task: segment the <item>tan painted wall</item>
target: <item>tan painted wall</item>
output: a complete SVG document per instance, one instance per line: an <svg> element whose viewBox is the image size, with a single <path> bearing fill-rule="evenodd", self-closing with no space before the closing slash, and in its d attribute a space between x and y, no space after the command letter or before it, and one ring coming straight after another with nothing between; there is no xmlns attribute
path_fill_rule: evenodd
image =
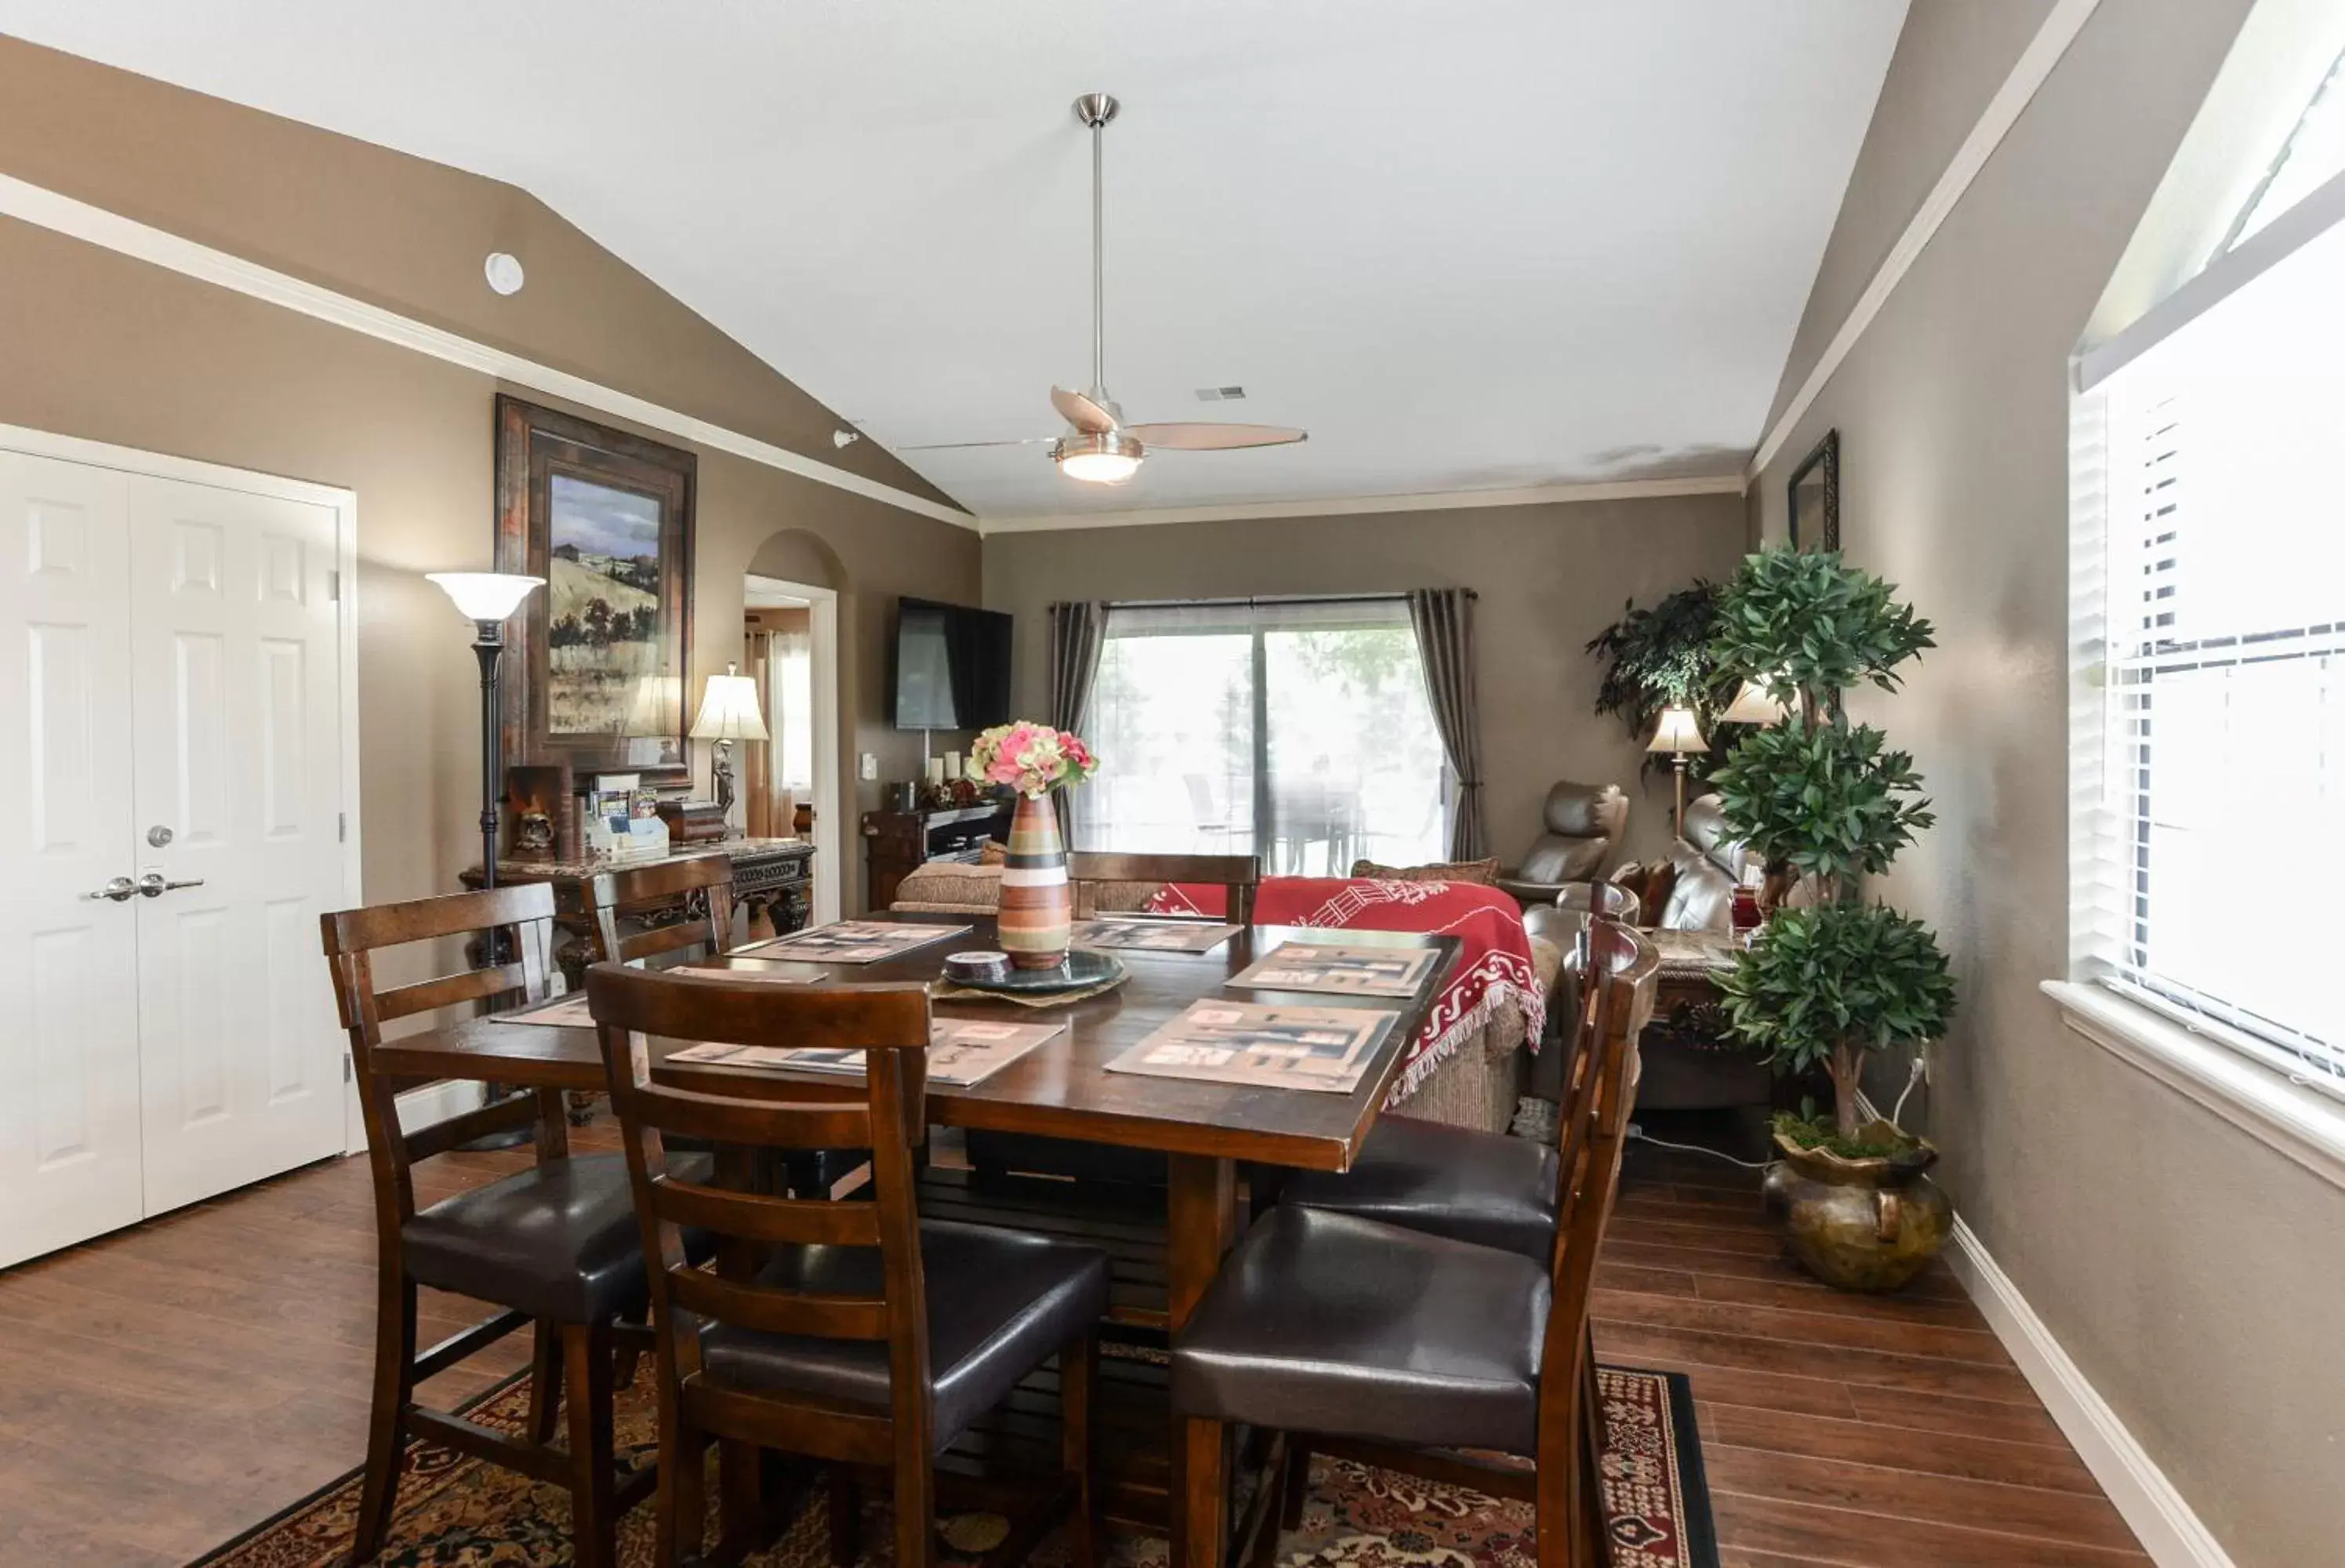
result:
<svg viewBox="0 0 2345 1568"><path fill-rule="evenodd" d="M1889 897L1936 924L1957 966L1963 1007L1924 1112L1963 1214L2078 1364L2243 1568L2336 1562L2345 1533L2345 1389L2334 1325L2345 1291L2345 1194L2064 1028L2037 983L2066 973L2066 359L2248 8L2246 0L2107 0L1762 478L1764 531L1781 539L1789 470L1828 426L1842 432L1843 542L1853 561L1898 582L1938 627L1940 642L1900 696L1866 695L1852 706L1915 752L1940 819L1886 882ZM1944 118L1934 52L1900 46L1872 140L1903 146L1916 118ZM1916 0L1909 32L1929 38L1984 9L1973 0ZM1883 214L1850 212L1842 232L1881 233ZM1964 68L1979 106L2002 77Z"/></svg>
<svg viewBox="0 0 2345 1568"><path fill-rule="evenodd" d="M493 379L11 220L0 220L0 421L355 489L359 497L360 697L364 892L377 901L450 890L477 844L477 689L463 624L422 572L486 565L491 538ZM829 460L829 417L795 388L509 187L0 39L0 171L127 207L138 216L516 349ZM980 589L977 535L724 453L702 450L699 467L694 683L740 655L743 577L769 539L777 556L820 555L824 583L842 589L841 796L855 813L877 804L878 788L853 779L857 753L878 752L883 778L912 772L919 744L884 726L884 636L888 600L898 592L973 603ZM482 329L491 295L477 276L492 229L519 214L535 226L531 270L526 319L494 335ZM849 824L846 905L860 905L859 841ZM874 477L909 482L886 454Z"/></svg>
<svg viewBox="0 0 2345 1568"><path fill-rule="evenodd" d="M0 171L446 329L935 500L949 500L875 442L833 449L838 417L521 188L7 37L0 36ZM501 298L484 285L482 263L495 249L517 255L528 276L521 293Z"/></svg>
<svg viewBox="0 0 2345 1568"><path fill-rule="evenodd" d="M1494 853L1511 860L1537 835L1540 799L1558 778L1620 783L1633 796L1628 852L1633 858L1667 843L1670 790L1665 774L1639 787L1639 748L1617 722L1590 713L1600 669L1582 648L1632 597L1646 603L1700 577L1730 573L1743 549L1743 507L1739 498L1723 496L1265 521L1178 524L990 536L983 546L986 604L1018 615L1017 693L1020 710L1041 717L1047 707L1047 604L1070 598L1151 599L1392 591L1433 585L1476 589L1487 814Z"/></svg>

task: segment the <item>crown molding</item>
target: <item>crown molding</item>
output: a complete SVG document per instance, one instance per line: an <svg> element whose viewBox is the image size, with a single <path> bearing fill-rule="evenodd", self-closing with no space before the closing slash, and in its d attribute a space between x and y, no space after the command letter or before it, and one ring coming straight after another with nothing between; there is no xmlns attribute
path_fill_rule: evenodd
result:
<svg viewBox="0 0 2345 1568"><path fill-rule="evenodd" d="M1693 478L1595 482L1502 490L1450 491L1088 513L980 519L980 530L985 535L1221 521L1311 518L1743 493L1746 485L1740 473Z"/></svg>
<svg viewBox="0 0 2345 1568"><path fill-rule="evenodd" d="M970 513L576 375L557 369L160 228L6 175L0 175L0 214L419 353L846 491L973 531L979 522Z"/></svg>
<svg viewBox="0 0 2345 1568"><path fill-rule="evenodd" d="M1785 445L1799 422L1917 260L2096 9L2101 0L2058 0L2011 70L1794 395L1761 441L1745 473L1751 484Z"/></svg>

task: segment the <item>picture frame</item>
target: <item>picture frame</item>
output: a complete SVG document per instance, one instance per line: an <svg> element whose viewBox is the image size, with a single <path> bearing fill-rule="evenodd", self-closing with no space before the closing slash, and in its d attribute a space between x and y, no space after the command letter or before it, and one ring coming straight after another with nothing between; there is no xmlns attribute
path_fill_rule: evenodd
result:
<svg viewBox="0 0 2345 1568"><path fill-rule="evenodd" d="M510 633L502 746L508 764L566 764L575 776L602 772L634 772L649 788L689 787L691 751L687 734L696 457L688 452L501 393L495 400L495 571L544 577L548 586L527 600Z"/></svg>
<svg viewBox="0 0 2345 1568"><path fill-rule="evenodd" d="M1832 552L1841 549L1840 515L1840 438L1836 428L1829 430L1792 472L1787 485L1790 541L1793 549L1818 548Z"/></svg>

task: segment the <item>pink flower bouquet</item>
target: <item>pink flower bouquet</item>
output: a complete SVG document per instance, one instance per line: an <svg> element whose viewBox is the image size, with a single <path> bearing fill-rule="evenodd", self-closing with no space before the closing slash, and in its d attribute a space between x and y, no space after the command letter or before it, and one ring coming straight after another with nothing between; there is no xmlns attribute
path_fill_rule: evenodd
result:
<svg viewBox="0 0 2345 1568"><path fill-rule="evenodd" d="M976 739L967 763L967 777L981 783L1010 785L1025 796L1040 798L1057 787L1083 782L1098 769L1098 761L1083 740L1072 733L1026 720L985 730Z"/></svg>

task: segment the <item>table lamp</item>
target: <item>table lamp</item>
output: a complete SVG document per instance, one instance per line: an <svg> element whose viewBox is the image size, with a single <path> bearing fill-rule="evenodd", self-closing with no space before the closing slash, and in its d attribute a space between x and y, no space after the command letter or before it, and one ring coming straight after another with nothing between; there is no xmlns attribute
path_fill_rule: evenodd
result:
<svg viewBox="0 0 2345 1568"><path fill-rule="evenodd" d="M1779 723L1788 716L1789 709L1787 704L1772 696L1759 681L1746 679L1730 706L1718 715L1719 722L1756 724L1765 726Z"/></svg>
<svg viewBox="0 0 2345 1568"><path fill-rule="evenodd" d="M1689 706L1667 706L1661 711L1653 737L1647 747L1648 752L1671 754L1675 774L1675 830L1678 836L1683 837L1684 783L1688 754L1706 752L1709 746L1700 729L1697 715Z"/></svg>
<svg viewBox="0 0 2345 1568"><path fill-rule="evenodd" d="M690 738L713 741L713 784L721 811L728 819L735 794L729 747L738 740L764 741L769 738L760 710L760 702L755 678L737 674L737 664L728 663L726 674L708 678L700 709L690 732Z"/></svg>

